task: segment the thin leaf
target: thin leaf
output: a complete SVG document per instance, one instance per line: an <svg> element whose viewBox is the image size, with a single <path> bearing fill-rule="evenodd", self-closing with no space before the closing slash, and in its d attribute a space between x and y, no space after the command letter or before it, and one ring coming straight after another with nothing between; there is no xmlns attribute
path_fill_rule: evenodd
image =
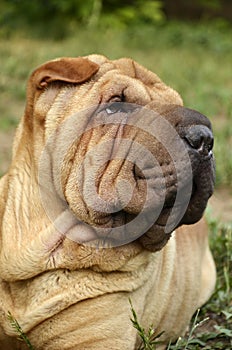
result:
<svg viewBox="0 0 232 350"><path fill-rule="evenodd" d="M34 350L34 349L28 338L24 332L23 331L21 327L18 322L8 310L8 315L7 315L12 327L13 328L14 328L19 336L20 339L25 342L28 347L30 350Z"/></svg>

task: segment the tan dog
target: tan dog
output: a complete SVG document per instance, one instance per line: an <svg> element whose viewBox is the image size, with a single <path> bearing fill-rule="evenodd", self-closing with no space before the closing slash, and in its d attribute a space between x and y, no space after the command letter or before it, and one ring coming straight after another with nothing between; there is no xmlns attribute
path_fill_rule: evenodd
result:
<svg viewBox="0 0 232 350"><path fill-rule="evenodd" d="M112 349L116 350L137 349L139 342L131 322L130 298L141 325L146 328L153 324L156 334L163 331L162 340L166 343L183 334L193 314L211 295L215 282L215 266L208 247L207 228L202 220L195 224L201 218L213 189L214 175L214 164L212 154L213 138L209 121L201 114L183 107L181 97L154 74L130 59L111 61L102 56L93 55L86 58L63 58L46 63L33 72L28 83L26 110L16 133L13 149L13 158L9 171L0 181L0 211L1 233L0 268L0 349L27 349L26 345L17 340L17 335L10 324L7 314L11 312L29 338L36 350L85 349Z"/></svg>

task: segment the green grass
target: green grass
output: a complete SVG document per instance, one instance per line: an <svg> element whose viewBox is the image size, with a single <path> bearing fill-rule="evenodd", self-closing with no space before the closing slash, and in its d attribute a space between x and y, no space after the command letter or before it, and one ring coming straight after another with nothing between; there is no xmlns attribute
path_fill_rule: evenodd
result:
<svg viewBox="0 0 232 350"><path fill-rule="evenodd" d="M10 323L12 327L16 332L16 333L18 336L18 338L26 344L29 350L35 350L27 336L23 331L21 327L18 322L10 312L8 312L8 318Z"/></svg>

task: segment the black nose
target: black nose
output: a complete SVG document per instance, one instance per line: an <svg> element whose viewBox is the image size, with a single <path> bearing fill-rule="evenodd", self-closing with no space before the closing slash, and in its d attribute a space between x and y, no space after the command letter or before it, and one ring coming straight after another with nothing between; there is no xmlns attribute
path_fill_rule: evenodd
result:
<svg viewBox="0 0 232 350"><path fill-rule="evenodd" d="M203 125L194 125L190 127L189 127L184 138L191 147L192 148L198 151L200 155L206 156L210 156L212 155L212 151L214 140L212 132L207 126Z"/></svg>

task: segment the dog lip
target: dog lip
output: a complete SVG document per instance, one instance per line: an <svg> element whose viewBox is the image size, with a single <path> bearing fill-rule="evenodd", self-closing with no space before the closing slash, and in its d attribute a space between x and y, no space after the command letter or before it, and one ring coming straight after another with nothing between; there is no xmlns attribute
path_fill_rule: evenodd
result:
<svg viewBox="0 0 232 350"><path fill-rule="evenodd" d="M199 149L194 149L189 146L188 145L188 150L190 154L193 154L195 158L199 160L199 162L202 162L209 161L214 157L213 150Z"/></svg>
<svg viewBox="0 0 232 350"><path fill-rule="evenodd" d="M184 201L182 202L184 203L175 203L172 205L165 205L158 218L155 223L156 224L162 227L166 227L166 228L171 225L172 229L171 231L178 227L179 223L181 219L178 219L178 218L180 214L183 210L182 208L184 207L185 208L188 204L188 202ZM174 228L172 223L167 225L168 221L175 222L176 220L175 226Z"/></svg>
<svg viewBox="0 0 232 350"><path fill-rule="evenodd" d="M212 157L213 159L213 152L214 151L210 150L206 152L208 152L209 153L205 153L200 151L199 152L201 156L201 160L203 161L207 161L211 159Z"/></svg>

